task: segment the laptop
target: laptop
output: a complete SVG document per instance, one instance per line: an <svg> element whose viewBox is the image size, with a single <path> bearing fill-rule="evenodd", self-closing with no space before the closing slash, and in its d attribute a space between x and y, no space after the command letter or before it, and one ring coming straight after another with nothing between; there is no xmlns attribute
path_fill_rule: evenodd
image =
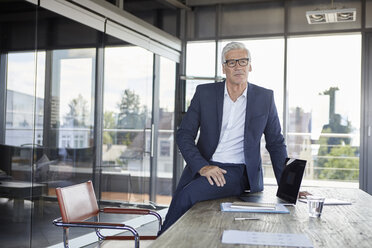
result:
<svg viewBox="0 0 372 248"><path fill-rule="evenodd" d="M247 202L268 203L279 203L287 205L294 205L296 204L303 176L306 164L306 160L287 158L285 163L285 167L282 174L279 184L277 192L276 197L267 193L261 192L254 193L246 192L241 195L240 199Z"/></svg>

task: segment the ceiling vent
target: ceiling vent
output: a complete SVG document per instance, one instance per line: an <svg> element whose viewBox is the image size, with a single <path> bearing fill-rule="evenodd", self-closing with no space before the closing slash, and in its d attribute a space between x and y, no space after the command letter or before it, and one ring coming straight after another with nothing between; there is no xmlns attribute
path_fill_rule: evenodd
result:
<svg viewBox="0 0 372 248"><path fill-rule="evenodd" d="M344 8L340 9L329 9L323 10L307 11L306 13L306 17L309 24L322 24L327 23L348 22L352 22L356 20L356 9L354 8Z"/></svg>

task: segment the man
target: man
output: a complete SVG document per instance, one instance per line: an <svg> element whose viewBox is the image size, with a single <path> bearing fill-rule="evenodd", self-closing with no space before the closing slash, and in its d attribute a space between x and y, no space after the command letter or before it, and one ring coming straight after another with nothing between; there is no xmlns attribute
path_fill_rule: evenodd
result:
<svg viewBox="0 0 372 248"><path fill-rule="evenodd" d="M200 85L197 88L188 110L176 134L177 144L187 164L183 172L169 208L161 233L170 226L197 202L206 200L239 195L249 188L251 192L263 191L263 175L260 151L260 142L262 134L265 134L266 148L269 151L276 179L279 182L284 166L287 153L280 125L272 91L252 84L248 82L248 73L252 70L250 53L243 43L231 42L225 46L222 52L222 68L226 78L225 82ZM194 144L199 128L200 132L197 145Z"/></svg>

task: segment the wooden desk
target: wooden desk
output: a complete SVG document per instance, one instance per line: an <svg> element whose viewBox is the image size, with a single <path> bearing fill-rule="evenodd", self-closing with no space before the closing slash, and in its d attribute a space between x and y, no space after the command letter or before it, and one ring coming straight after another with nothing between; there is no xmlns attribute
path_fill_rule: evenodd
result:
<svg viewBox="0 0 372 248"><path fill-rule="evenodd" d="M306 234L312 242L315 247L333 247L337 248L350 247L372 247L372 196L359 189L327 188L312 188L301 188L314 194L320 194L332 198L343 199L351 201L353 205L324 206L321 218L309 218L306 204L299 201L295 207L288 207L290 214L234 213L220 211L220 203L224 202L237 200L237 198L228 198L197 203L183 216L161 236L151 244L150 248L163 248L168 247L172 248L195 247L255 247L246 245L236 245L222 244L221 239L223 231L227 229L259 232L290 233ZM258 217L262 219L258 221L234 221L234 217ZM270 186L265 186L265 193L275 195L276 187Z"/></svg>

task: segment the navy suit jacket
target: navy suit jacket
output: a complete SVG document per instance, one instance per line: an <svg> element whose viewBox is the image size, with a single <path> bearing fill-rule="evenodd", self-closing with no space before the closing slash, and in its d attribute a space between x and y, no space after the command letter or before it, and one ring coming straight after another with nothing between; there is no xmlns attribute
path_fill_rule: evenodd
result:
<svg viewBox="0 0 372 248"><path fill-rule="evenodd" d="M260 148L261 135L265 133L266 147L269 153L277 182L279 183L281 175L285 165L285 160L287 156L286 146L283 137L276 107L274 102L273 91L248 83L244 139L244 154L247 174L249 181L251 192L263 191L263 175ZM195 176L203 166L211 164L209 162L217 147L220 137L223 109L225 82L198 85L196 91L187 112L182 121L176 135L177 144L187 164L184 170L190 170L192 175ZM197 144L194 143L200 127L200 132ZM185 184L189 182L179 182Z"/></svg>

